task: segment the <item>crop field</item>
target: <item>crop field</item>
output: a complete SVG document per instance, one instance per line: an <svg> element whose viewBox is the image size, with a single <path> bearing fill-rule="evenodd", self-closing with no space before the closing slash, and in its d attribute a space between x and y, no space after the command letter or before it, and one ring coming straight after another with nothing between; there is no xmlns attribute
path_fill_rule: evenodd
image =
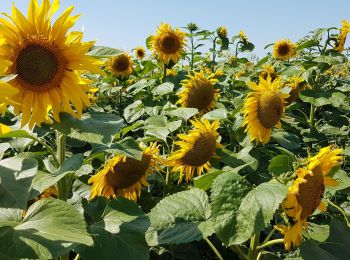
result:
<svg viewBox="0 0 350 260"><path fill-rule="evenodd" d="M27 12L20 11L13 3L12 10L2 10L0 21L0 260L19 259L120 259L124 260L163 259L241 259L245 260L290 259L350 259L350 60L350 49L345 41L350 30L350 21L339 21L338 27L316 28L295 42L285 38L267 45L263 57L254 55L255 46L244 31L230 32L224 25L210 31L192 22L179 28L161 21L151 35L139 46L124 51L123 46L100 46L84 39L84 33L73 29L79 18L73 7L61 8L58 0L28 0Z"/></svg>

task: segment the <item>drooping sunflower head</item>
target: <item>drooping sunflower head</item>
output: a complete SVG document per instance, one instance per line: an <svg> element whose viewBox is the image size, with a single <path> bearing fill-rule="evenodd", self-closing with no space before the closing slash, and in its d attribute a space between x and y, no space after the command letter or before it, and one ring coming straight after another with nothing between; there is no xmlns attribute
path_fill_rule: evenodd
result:
<svg viewBox="0 0 350 260"><path fill-rule="evenodd" d="M249 134L251 141L255 140L264 144L266 144L270 139L273 127L280 127L280 120L284 112L285 106L285 100L289 95L281 92L281 88L283 84L280 78L275 79L272 83L270 77L266 80L260 77L258 86L255 82L249 82L248 85L254 92L249 93L244 103L243 111L244 117L243 126L246 127L245 131Z"/></svg>
<svg viewBox="0 0 350 260"><path fill-rule="evenodd" d="M323 204L322 200L326 186L335 186L339 184L334 179L329 176L327 176L331 169L339 165L342 159L341 153L343 149L335 149L331 146L322 148L316 156L309 158L307 166L296 170L297 177L289 188L287 196L282 203L282 207L286 215L291 219L291 223L287 226L281 225L276 228L284 234L285 249L289 250L294 246L299 246L302 240L302 233L303 227L307 227L307 218L318 208L323 211L325 211L327 207Z"/></svg>
<svg viewBox="0 0 350 260"><path fill-rule="evenodd" d="M216 31L218 36L222 39L227 38L228 32L227 33L227 28L223 26L219 26L221 27L218 27Z"/></svg>
<svg viewBox="0 0 350 260"><path fill-rule="evenodd" d="M241 41L245 43L246 45L248 42L248 38L244 31L241 30L238 35Z"/></svg>
<svg viewBox="0 0 350 260"><path fill-rule="evenodd" d="M173 29L169 24L163 23L157 28L156 35L152 36L150 44L151 44L151 48L158 58L158 60L163 62L168 65L170 62L177 63L182 56L184 52L185 42L185 33L178 29L179 28Z"/></svg>
<svg viewBox="0 0 350 260"><path fill-rule="evenodd" d="M126 53L121 53L116 56L111 58L109 62L109 66L108 66L111 72L117 77L121 77L121 78L129 76L132 73L133 69L133 63L132 59L130 55Z"/></svg>
<svg viewBox="0 0 350 260"><path fill-rule="evenodd" d="M346 41L347 35L350 31L350 23L344 20L342 22L342 28L340 28L340 33L337 37L335 49L336 51L341 52L344 50L345 43Z"/></svg>
<svg viewBox="0 0 350 260"><path fill-rule="evenodd" d="M217 141L218 134L217 129L221 126L217 120L211 123L206 119L190 121L195 128L196 129L190 130L188 134L179 134L180 141L173 143L179 148L171 154L167 160L167 164L173 167L172 172L180 172L179 184L182 180L184 174L187 181L191 180L195 174L200 175L206 170L210 170L210 159L214 157L217 148L222 147Z"/></svg>
<svg viewBox="0 0 350 260"><path fill-rule="evenodd" d="M304 79L298 76L292 76L288 81L286 84L287 86L291 88L290 93L289 91L289 96L286 100L286 106L287 106L294 102L297 98L299 93L305 88Z"/></svg>
<svg viewBox="0 0 350 260"><path fill-rule="evenodd" d="M139 46L140 47L136 47L135 50L136 57L141 60L145 57L145 49L143 47Z"/></svg>
<svg viewBox="0 0 350 260"><path fill-rule="evenodd" d="M90 90L89 81L80 77L79 72L83 71L97 73L102 73L99 67L101 63L93 58L85 55L95 42L82 42L83 32L68 32L80 16L71 16L74 7L70 7L63 12L54 23L50 20L59 7L59 1L55 1L51 4L49 0L43 0L40 6L36 0L31 0L28 9L28 17L25 17L14 5L11 14L0 20L0 30L3 42L0 46L0 63L11 61L11 65L7 66L5 74L17 74L15 78L8 82L18 89L18 93L13 98L14 103L6 102L14 107L14 113L18 116L22 111L22 127L28 123L31 129L36 123L39 127L43 122L51 123L50 110L55 120L60 122L59 113L64 112L69 113L76 117L81 117L83 108L90 105L88 94Z"/></svg>
<svg viewBox="0 0 350 260"><path fill-rule="evenodd" d="M216 77L213 73L206 77L205 72L201 71L199 72L194 72L194 75L189 74L187 79L186 79L181 82L183 88L178 95L180 99L176 102L182 105L182 107L193 108L197 108L200 113L204 113L204 112L212 110L215 106L218 97L219 91L213 87L218 81Z"/></svg>
<svg viewBox="0 0 350 260"><path fill-rule="evenodd" d="M270 77L272 82L273 81L278 77L278 74L276 72L274 67L270 64L265 64L267 65L262 66L262 71L260 73L260 77L261 77L266 80L267 80L268 77Z"/></svg>
<svg viewBox="0 0 350 260"><path fill-rule="evenodd" d="M101 170L89 179L89 184L92 184L90 198L92 199L98 196L103 196L108 198L123 197L127 198L127 199L136 201L140 194L142 186L147 186L148 184L146 179L149 174L156 170L159 166L159 164L162 160L159 156L159 145L155 143L144 149L141 160L137 160L133 158L120 155L118 155L107 161Z"/></svg>
<svg viewBox="0 0 350 260"><path fill-rule="evenodd" d="M273 48L273 56L275 59L288 60L296 55L296 51L297 45L291 42L291 40L287 39L276 41Z"/></svg>

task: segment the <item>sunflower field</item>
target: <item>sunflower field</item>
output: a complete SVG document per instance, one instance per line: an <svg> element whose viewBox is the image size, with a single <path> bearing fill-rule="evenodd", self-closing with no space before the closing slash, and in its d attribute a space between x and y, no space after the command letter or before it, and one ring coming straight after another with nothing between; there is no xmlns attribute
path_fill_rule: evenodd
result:
<svg viewBox="0 0 350 260"><path fill-rule="evenodd" d="M58 0L29 0L27 14L20 12L14 3L11 12L1 14L0 22L0 259L138 259L350 259L350 49L345 46L350 22L342 21L337 28L318 28L297 41L282 39L266 46L266 56L260 59L253 55L254 45L243 31L229 33L224 25L214 30L201 29L194 22L178 29L163 22L143 44L127 51L84 41L83 33L72 29L79 17L72 6L62 11Z"/></svg>

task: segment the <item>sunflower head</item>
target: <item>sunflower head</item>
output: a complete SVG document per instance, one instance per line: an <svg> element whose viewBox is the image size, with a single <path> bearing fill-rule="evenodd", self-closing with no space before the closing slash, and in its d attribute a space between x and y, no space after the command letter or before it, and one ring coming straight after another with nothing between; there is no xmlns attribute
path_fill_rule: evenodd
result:
<svg viewBox="0 0 350 260"><path fill-rule="evenodd" d="M185 33L178 28L174 29L168 24L162 23L158 28L155 35L151 37L151 41L150 42L153 53L157 55L158 59L166 64L173 63L177 63L182 56L184 52L185 42Z"/></svg>
<svg viewBox="0 0 350 260"><path fill-rule="evenodd" d="M284 39L276 42L275 43L273 49L273 56L275 59L288 60L296 55L296 51L297 45L293 43L288 39Z"/></svg>
<svg viewBox="0 0 350 260"><path fill-rule="evenodd" d="M350 31L350 23L344 20L342 22L342 28L340 28L340 34L337 36L335 48L336 51L341 52L344 50L345 43L346 41L347 35Z"/></svg>
<svg viewBox="0 0 350 260"><path fill-rule="evenodd" d="M173 69L166 69L166 76L170 77L174 77L178 74L177 70Z"/></svg>
<svg viewBox="0 0 350 260"><path fill-rule="evenodd" d="M187 24L187 26L186 26L188 30L192 33L198 30L199 29L197 24L190 22L192 23Z"/></svg>
<svg viewBox="0 0 350 260"><path fill-rule="evenodd" d="M133 69L133 63L130 55L126 53L123 53L111 58L109 62L109 68L112 73L117 77L121 77L121 78L129 76L132 73Z"/></svg>
<svg viewBox="0 0 350 260"><path fill-rule="evenodd" d="M280 127L280 120L284 112L285 106L284 107L285 100L289 95L281 92L281 88L283 84L280 78L275 79L272 83L270 76L266 80L260 77L258 86L255 82L249 82L248 85L254 92L249 93L244 103L243 111L244 117L243 126L247 127L245 130L249 135L251 140L257 140L264 144L265 144L269 141L273 127Z"/></svg>
<svg viewBox="0 0 350 260"><path fill-rule="evenodd" d="M286 84L287 86L291 88L291 90L289 94L290 95L286 100L286 106L290 105L292 103L297 99L298 95L305 87L305 83L304 79L298 76L294 76L290 78Z"/></svg>
<svg viewBox="0 0 350 260"><path fill-rule="evenodd" d="M273 81L278 77L278 74L276 72L274 67L270 64L265 64L267 65L262 66L262 71L260 73L260 77L261 77L266 80L267 80L268 77L270 77L272 82Z"/></svg>
<svg viewBox="0 0 350 260"><path fill-rule="evenodd" d="M246 44L248 43L248 38L244 31L241 30L238 35L241 41Z"/></svg>
<svg viewBox="0 0 350 260"><path fill-rule="evenodd" d="M5 101L6 105L13 105L16 116L22 112L22 127L28 123L31 129L35 124L39 126L44 122L52 124L51 113L56 121L60 121L59 112L65 112L77 117L81 116L83 108L90 105L88 94L90 90L89 81L80 77L79 71L84 71L96 73L102 73L99 67L102 63L86 55L89 49L93 46L94 42L82 42L83 32L68 32L80 16L71 16L74 7L70 7L53 23L52 17L59 7L59 0L51 4L49 0L43 0L40 6L36 0L31 0L28 9L28 17L25 17L14 5L11 14L0 20L0 29L2 37L0 47L0 64L7 64L6 69L0 68L6 74L17 74L9 83L18 89L18 93L11 98L12 103Z"/></svg>
<svg viewBox="0 0 350 260"><path fill-rule="evenodd" d="M284 200L281 205L285 213L291 220L291 224L287 226L283 225L276 228L284 234L285 249L289 250L294 246L299 246L302 239L302 233L303 227L307 227L307 217L311 215L318 208L324 212L326 208L322 201L324 191L326 186L336 186L337 182L329 176L327 176L331 169L340 164L342 158L340 155L343 149L335 149L331 146L322 148L316 156L309 158L306 166L296 170L297 177L289 188L287 196Z"/></svg>
<svg viewBox="0 0 350 260"><path fill-rule="evenodd" d="M146 179L148 175L157 169L159 164L162 160L159 156L159 147L155 142L148 147L144 149L141 160L137 160L133 158L120 155L118 155L107 161L101 170L89 179L89 184L92 184L90 198L92 199L98 196L103 196L108 198L123 197L136 201L140 194L142 186L148 185Z"/></svg>
<svg viewBox="0 0 350 260"><path fill-rule="evenodd" d="M173 143L178 146L178 149L171 154L167 160L167 164L173 167L172 172L180 172L179 184L182 180L184 174L187 181L191 180L195 174L200 175L206 170L210 170L210 159L214 157L216 149L222 146L217 141L218 134L217 129L221 126L217 120L211 123L206 119L190 121L195 128L196 129L190 130L188 134L179 134L180 141Z"/></svg>
<svg viewBox="0 0 350 260"><path fill-rule="evenodd" d="M182 105L182 107L197 108L200 113L204 113L204 112L212 110L215 106L216 101L219 94L218 90L213 87L218 81L214 73L212 73L207 77L204 72L200 71L201 72L196 72L192 75L189 74L187 79L186 79L181 82L183 88L178 95L180 99L176 102Z"/></svg>
<svg viewBox="0 0 350 260"><path fill-rule="evenodd" d="M227 38L228 35L227 28L223 26L219 26L221 27L218 27L216 31L218 36L219 36L219 38L223 39Z"/></svg>
<svg viewBox="0 0 350 260"><path fill-rule="evenodd" d="M135 54L138 59L142 60L145 56L145 49L143 47L139 46L140 47L136 47L135 50Z"/></svg>

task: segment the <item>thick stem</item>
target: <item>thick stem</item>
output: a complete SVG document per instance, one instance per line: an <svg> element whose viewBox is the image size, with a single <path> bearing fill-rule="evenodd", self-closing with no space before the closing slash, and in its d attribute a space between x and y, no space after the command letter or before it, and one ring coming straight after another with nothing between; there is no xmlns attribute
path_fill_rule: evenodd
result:
<svg viewBox="0 0 350 260"><path fill-rule="evenodd" d="M247 255L243 252L239 245L232 245L231 244L230 249L233 251L237 254L238 254L240 258L244 260L248 260L248 259Z"/></svg>
<svg viewBox="0 0 350 260"><path fill-rule="evenodd" d="M314 124L314 118L315 108L313 104L311 104L310 111L309 124L310 128L313 128Z"/></svg>
<svg viewBox="0 0 350 260"><path fill-rule="evenodd" d="M258 234L255 234L251 237L249 253L248 254L248 258L249 260L253 260L256 259L257 251L257 247L259 246L260 234L261 233L256 233Z"/></svg>
<svg viewBox="0 0 350 260"><path fill-rule="evenodd" d="M329 204L338 210L343 216L346 223L349 228L350 228L350 223L348 217L346 215L345 211L340 207L329 200L327 200L328 205Z"/></svg>
<svg viewBox="0 0 350 260"><path fill-rule="evenodd" d="M211 242L208 238L205 238L205 240L207 243L211 248L214 252L217 257L221 260L223 260L223 258L220 253L217 249Z"/></svg>
<svg viewBox="0 0 350 260"><path fill-rule="evenodd" d="M164 79L165 81L167 67L165 63L163 63L163 76L161 81L163 82L161 83L164 83Z"/></svg>
<svg viewBox="0 0 350 260"><path fill-rule="evenodd" d="M57 156L59 163L61 167L65 159L66 140L66 136L58 131L56 131L56 138L57 152ZM66 201L68 198L68 192L69 194L68 185L68 181L66 176L59 180L57 184L58 194L57 193L58 199L60 199Z"/></svg>
<svg viewBox="0 0 350 260"><path fill-rule="evenodd" d="M190 37L191 43L191 70L193 70L194 58L194 44L193 39L193 35L192 33Z"/></svg>
<svg viewBox="0 0 350 260"><path fill-rule="evenodd" d="M284 242L284 240L282 239L273 239L275 240L271 240L259 246L257 246L257 250L259 251L267 247L268 247L278 244L283 244Z"/></svg>

